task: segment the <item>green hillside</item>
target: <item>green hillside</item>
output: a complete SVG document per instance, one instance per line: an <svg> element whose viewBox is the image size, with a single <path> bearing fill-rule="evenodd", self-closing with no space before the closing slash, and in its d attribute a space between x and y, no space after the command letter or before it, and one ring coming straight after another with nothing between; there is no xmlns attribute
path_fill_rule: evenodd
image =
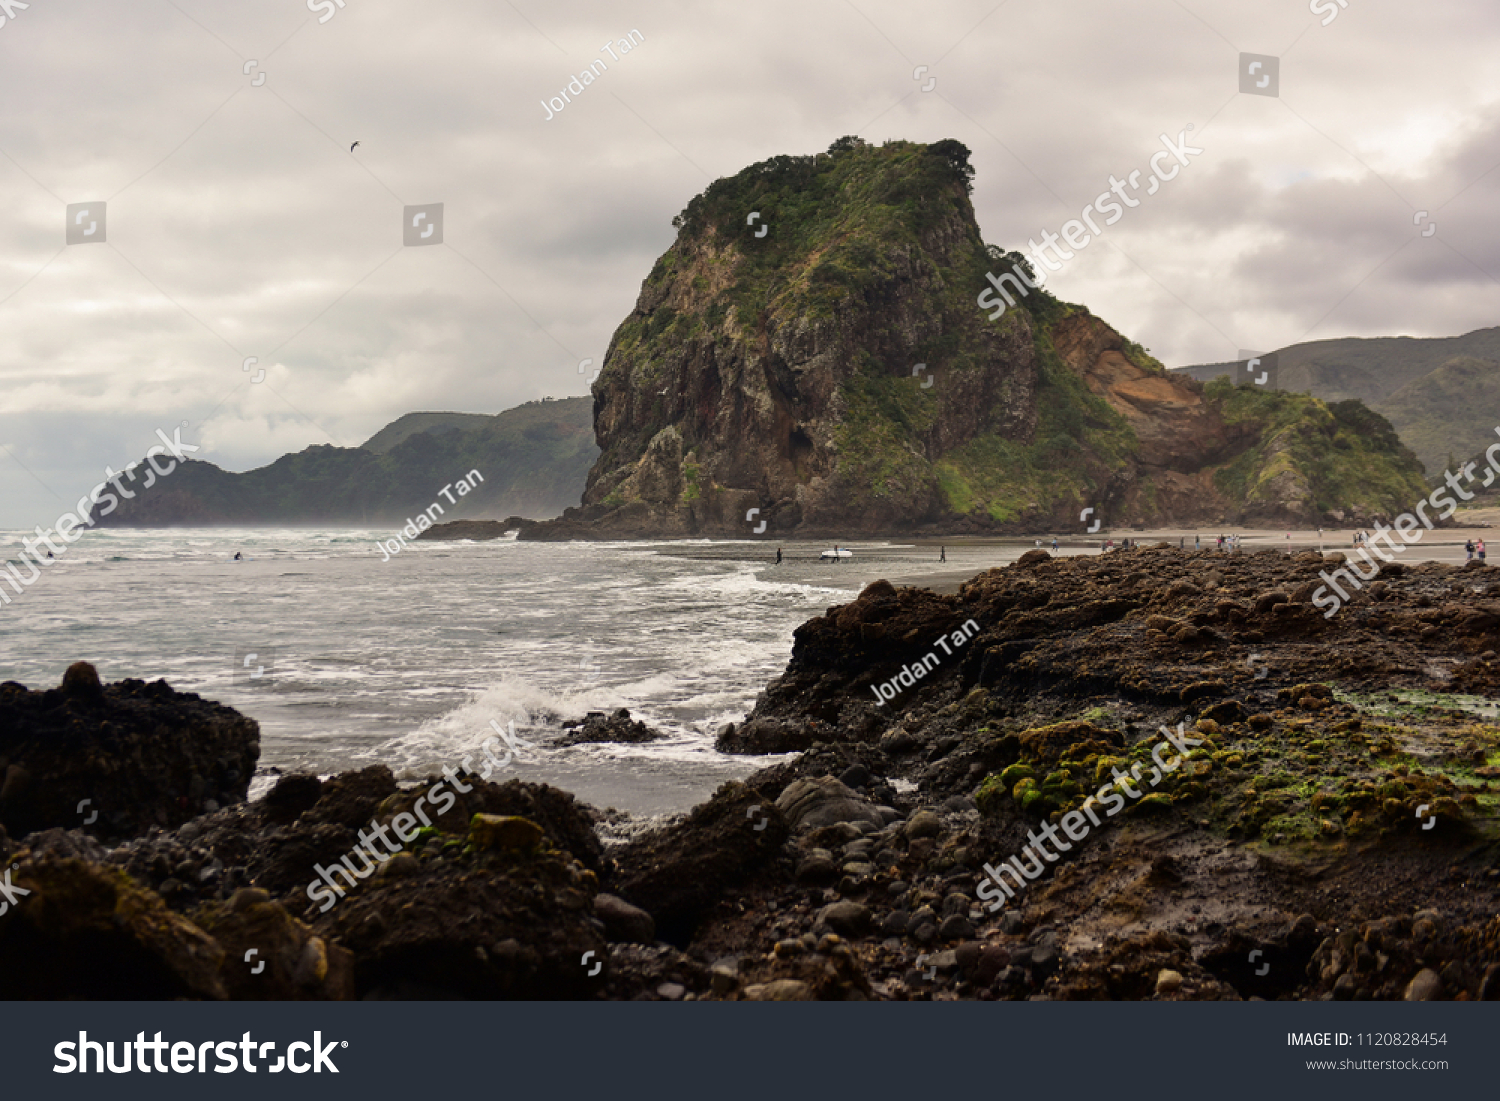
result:
<svg viewBox="0 0 1500 1101"><path fill-rule="evenodd" d="M1453 338L1350 338L1302 343L1278 350L1280 389L1309 393L1332 403L1355 398L1386 417L1432 477L1447 469L1449 456L1460 457L1488 446L1500 417L1500 328L1486 328ZM1203 382L1229 373L1234 366L1230 362L1175 369Z"/></svg>
<svg viewBox="0 0 1500 1101"><path fill-rule="evenodd" d="M479 431L497 422L498 418L492 415L451 412L412 412L404 415L380 430L361 446L365 450L383 454L409 437L422 432L430 432L436 435L451 431ZM498 416L505 417L531 407L524 406Z"/></svg>

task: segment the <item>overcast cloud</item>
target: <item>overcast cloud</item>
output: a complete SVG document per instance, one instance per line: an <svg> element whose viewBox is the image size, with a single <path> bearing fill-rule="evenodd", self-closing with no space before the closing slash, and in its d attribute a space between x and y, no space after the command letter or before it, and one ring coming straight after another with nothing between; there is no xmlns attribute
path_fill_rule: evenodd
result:
<svg viewBox="0 0 1500 1101"><path fill-rule="evenodd" d="M1449 336L1500 323L1500 9L1490 0L1422 4L1350 0L1327 27L1306 0L981 0L760 0L724 3L343 0L141 0L0 0L0 358L0 527L48 525L85 491L184 421L201 457L241 471L317 442L355 446L402 413L430 409L494 413L535 397L585 394L579 361L599 360L657 256L673 241L672 217L712 180L779 153L816 153L846 133L871 141L959 139L974 151L976 213L987 242L1016 249L1077 214L1184 130L1202 154L1073 258L1051 283L1174 366L1335 336ZM402 247L403 206L444 203L443 245ZM106 243L63 245L67 204L107 202ZM1279 96L1239 93L1241 52L1280 58ZM543 104L597 57L609 68L549 122ZM645 40L615 61L603 47L635 30Z"/></svg>

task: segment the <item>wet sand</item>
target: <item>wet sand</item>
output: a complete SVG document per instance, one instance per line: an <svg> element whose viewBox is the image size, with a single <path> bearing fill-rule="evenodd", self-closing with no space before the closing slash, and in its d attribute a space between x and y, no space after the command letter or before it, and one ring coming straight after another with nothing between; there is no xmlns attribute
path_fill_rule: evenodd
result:
<svg viewBox="0 0 1500 1101"><path fill-rule="evenodd" d="M853 552L853 557L834 563L817 557L834 545L832 541L718 542L664 547L659 553L701 560L765 562L756 575L762 580L857 591L881 578L899 586L922 586L940 593L955 593L962 582L987 569L1008 565L1039 545L1051 552L1054 535L1043 537L963 537L948 539L878 540L838 543ZM1433 561L1463 565L1467 540L1495 543L1490 560L1500 565L1500 532L1488 525L1500 523L1500 508L1461 511L1455 518L1464 526L1424 529L1421 540L1405 545L1395 533L1390 538L1405 548L1397 560L1411 563ZM1162 542L1192 552L1196 536L1201 550L1214 553L1219 530L1164 528L1142 531L1117 529L1092 535L1056 534L1058 556L1101 554L1102 541L1111 537L1118 546L1126 537L1146 547ZM1228 529L1221 534L1241 536L1241 553L1319 550L1325 554L1353 551L1356 528L1322 530ZM783 550L783 564L773 564L778 546Z"/></svg>

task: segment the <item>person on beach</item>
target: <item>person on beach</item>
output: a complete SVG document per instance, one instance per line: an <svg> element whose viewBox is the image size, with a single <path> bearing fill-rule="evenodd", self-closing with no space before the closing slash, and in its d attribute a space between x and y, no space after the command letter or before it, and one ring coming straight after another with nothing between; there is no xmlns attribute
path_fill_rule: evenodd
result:
<svg viewBox="0 0 1500 1101"><path fill-rule="evenodd" d="M1481 537L1476 546L1476 553L1479 563L1484 564L1486 556L1486 551L1483 539Z"/></svg>
<svg viewBox="0 0 1500 1101"><path fill-rule="evenodd" d="M1472 539L1466 541L1465 548L1468 561L1472 561L1475 553L1475 545Z"/></svg>
<svg viewBox="0 0 1500 1101"><path fill-rule="evenodd" d="M946 561L946 549L943 545L940 549L940 562L945 563Z"/></svg>
<svg viewBox="0 0 1500 1101"><path fill-rule="evenodd" d="M1201 550L1201 544L1199 535L1195 535L1195 551Z"/></svg>
<svg viewBox="0 0 1500 1101"><path fill-rule="evenodd" d="M1057 537L1054 537L1052 541L1052 549L1055 554L1059 550L1059 543Z"/></svg>
<svg viewBox="0 0 1500 1101"><path fill-rule="evenodd" d="M782 549L778 548L776 552L776 559L775 561L777 565L782 564L783 556Z"/></svg>

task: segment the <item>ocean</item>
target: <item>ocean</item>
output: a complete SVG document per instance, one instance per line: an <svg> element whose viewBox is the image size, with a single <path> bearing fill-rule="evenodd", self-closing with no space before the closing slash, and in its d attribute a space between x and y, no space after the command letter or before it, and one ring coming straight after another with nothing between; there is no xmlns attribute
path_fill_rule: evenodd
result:
<svg viewBox="0 0 1500 1101"><path fill-rule="evenodd" d="M460 761L503 727L529 742L501 776L553 783L596 805L651 816L687 810L729 778L742 778L776 759L726 756L713 749L714 734L724 723L740 720L790 657L793 629L880 577L1001 564L1033 545L948 547L949 564L939 567L936 547L854 543L855 558L834 565L816 560L824 544L782 543L789 560L773 567L776 544L764 541L640 543L417 542L388 559L375 543L395 536L391 530L234 529L110 530L87 531L20 594L0 587L0 680L53 688L72 661L89 660L105 681L165 678L171 687L231 706L261 724L262 754L252 796L267 790L278 770L328 774L385 762L400 778L415 779ZM668 736L644 745L552 746L565 720L622 707ZM0 532L0 559L20 568L20 532Z"/></svg>

